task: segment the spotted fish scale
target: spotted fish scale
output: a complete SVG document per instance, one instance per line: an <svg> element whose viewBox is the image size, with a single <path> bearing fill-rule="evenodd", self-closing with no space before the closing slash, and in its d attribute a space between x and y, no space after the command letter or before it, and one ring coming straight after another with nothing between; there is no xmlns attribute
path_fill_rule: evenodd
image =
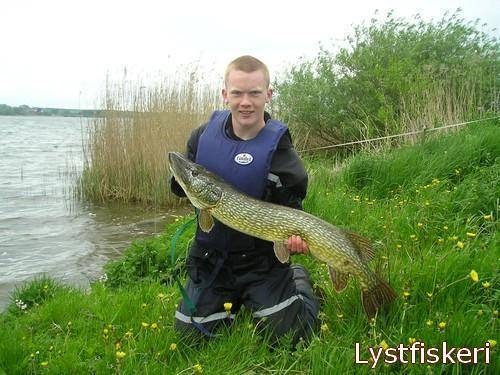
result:
<svg viewBox="0 0 500 375"><path fill-rule="evenodd" d="M358 277L363 289L368 289L376 283L376 278L374 274L361 259L357 251L341 229L303 211L258 200L245 195L237 191L228 185L216 207L210 209L210 213L221 222L230 227L249 235L273 242L285 242L291 235L299 235L308 245L311 254L321 261L336 269L340 269Z"/></svg>

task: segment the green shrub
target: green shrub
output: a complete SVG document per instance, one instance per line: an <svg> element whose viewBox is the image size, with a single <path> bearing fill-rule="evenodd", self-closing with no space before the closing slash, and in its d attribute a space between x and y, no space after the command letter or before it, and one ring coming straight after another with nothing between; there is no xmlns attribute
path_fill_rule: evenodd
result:
<svg viewBox="0 0 500 375"><path fill-rule="evenodd" d="M457 12L436 22L423 20L418 16L413 20L398 18L388 13L385 19L373 18L370 23L356 26L353 33L347 37L345 47L331 51L323 47L313 61L304 60L292 66L280 80L275 83L278 92L274 109L279 117L290 125L300 137L303 147L345 142L433 127L439 124L478 118L487 114L498 112L499 58L499 42L482 31L477 22L466 22Z"/></svg>

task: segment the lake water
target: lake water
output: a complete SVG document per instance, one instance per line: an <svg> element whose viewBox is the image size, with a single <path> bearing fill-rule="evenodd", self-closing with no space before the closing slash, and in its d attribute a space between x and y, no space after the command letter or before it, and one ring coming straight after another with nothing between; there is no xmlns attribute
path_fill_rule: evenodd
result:
<svg viewBox="0 0 500 375"><path fill-rule="evenodd" d="M82 137L87 123L87 119L54 117L22 117L0 116L0 311L6 307L10 293L16 286L37 275L45 274L69 284L84 287L101 276L103 263L120 256L132 240L161 232L167 222L177 216L176 212L147 211L141 208L112 206L102 207L80 204L71 197L72 183L83 167Z"/></svg>

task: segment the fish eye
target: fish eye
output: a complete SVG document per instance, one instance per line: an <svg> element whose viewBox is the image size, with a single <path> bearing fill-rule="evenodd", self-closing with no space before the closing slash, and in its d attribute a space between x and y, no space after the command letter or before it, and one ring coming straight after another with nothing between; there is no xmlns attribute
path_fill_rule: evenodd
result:
<svg viewBox="0 0 500 375"><path fill-rule="evenodd" d="M194 170L191 172L191 173L193 177L197 177L198 176L198 172Z"/></svg>

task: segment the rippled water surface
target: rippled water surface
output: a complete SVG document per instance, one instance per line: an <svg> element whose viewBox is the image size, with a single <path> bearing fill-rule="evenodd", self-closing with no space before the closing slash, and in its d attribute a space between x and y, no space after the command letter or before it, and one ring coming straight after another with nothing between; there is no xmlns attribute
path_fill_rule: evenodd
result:
<svg viewBox="0 0 500 375"><path fill-rule="evenodd" d="M22 117L0 116L0 311L7 305L10 293L16 285L39 274L44 273L70 284L84 286L101 275L103 264L110 259L119 257L132 240L160 232L176 213L154 212L132 207L98 207L79 204L72 199L72 184L83 166L82 143L82 134L85 134L86 121L78 118L43 117Z"/></svg>

